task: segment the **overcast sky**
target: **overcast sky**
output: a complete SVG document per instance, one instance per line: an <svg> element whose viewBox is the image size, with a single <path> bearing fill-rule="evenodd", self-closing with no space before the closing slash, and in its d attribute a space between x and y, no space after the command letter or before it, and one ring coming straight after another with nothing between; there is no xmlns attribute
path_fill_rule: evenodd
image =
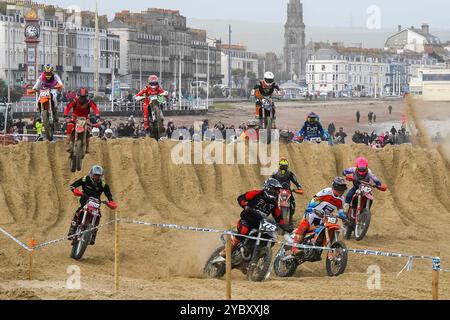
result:
<svg viewBox="0 0 450 320"><path fill-rule="evenodd" d="M305 24L312 26L337 27L366 27L368 19L367 9L374 4L380 8L380 28L393 28L400 24L404 26L419 26L424 22L429 23L432 28L439 28L450 29L450 23L448 16L450 9L450 1L446 0L356 0L303 0ZM284 24L286 17L286 5L289 0L145 0L130 0L124 1L98 0L100 14L107 14L112 19L114 12L125 9L133 11L141 11L149 7L167 8L180 10L182 15L188 18L245 20ZM95 9L95 0L37 0L49 4L56 4L64 7L73 6L78 6L84 9Z"/></svg>

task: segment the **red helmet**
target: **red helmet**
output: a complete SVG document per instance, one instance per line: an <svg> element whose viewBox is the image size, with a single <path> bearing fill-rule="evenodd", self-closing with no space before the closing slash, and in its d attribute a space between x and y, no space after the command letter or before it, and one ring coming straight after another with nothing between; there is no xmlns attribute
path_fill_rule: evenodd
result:
<svg viewBox="0 0 450 320"><path fill-rule="evenodd" d="M155 75L150 75L148 81L149 84L152 88L158 86L159 84L159 80L157 76Z"/></svg>
<svg viewBox="0 0 450 320"><path fill-rule="evenodd" d="M369 164L368 160L364 157L358 157L356 160L356 166L357 174L361 175L362 176L366 175L368 171Z"/></svg>

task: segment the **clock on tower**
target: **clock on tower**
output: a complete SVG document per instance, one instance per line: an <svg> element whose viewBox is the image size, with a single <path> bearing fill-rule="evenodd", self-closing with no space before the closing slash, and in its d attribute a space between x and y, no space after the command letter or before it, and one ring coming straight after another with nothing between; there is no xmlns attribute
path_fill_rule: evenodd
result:
<svg viewBox="0 0 450 320"><path fill-rule="evenodd" d="M25 16L25 28L24 32L25 36L25 41L27 49L27 53L25 57L25 61L27 74L27 82L32 86L37 79L38 67L38 61L37 47L39 43L40 29L39 21L37 13L35 9L31 9Z"/></svg>

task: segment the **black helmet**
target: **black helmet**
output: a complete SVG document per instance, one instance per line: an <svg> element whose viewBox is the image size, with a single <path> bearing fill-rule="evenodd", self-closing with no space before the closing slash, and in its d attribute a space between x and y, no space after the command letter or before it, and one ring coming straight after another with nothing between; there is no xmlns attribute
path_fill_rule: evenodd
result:
<svg viewBox="0 0 450 320"><path fill-rule="evenodd" d="M271 178L270 178L264 182L264 195L267 199L272 200L277 200L279 195L280 190L283 188L279 181L275 179Z"/></svg>
<svg viewBox="0 0 450 320"><path fill-rule="evenodd" d="M86 88L82 88L78 90L77 95L79 100L81 104L84 104L89 101L89 93L87 89Z"/></svg>
<svg viewBox="0 0 450 320"><path fill-rule="evenodd" d="M315 123L320 121L320 119L318 115L316 113L312 112L309 114L308 114L307 118L307 122L311 123Z"/></svg>
<svg viewBox="0 0 450 320"><path fill-rule="evenodd" d="M340 195L344 194L344 193L347 189L347 185L345 179L341 177L336 177L333 181L332 187L334 192L339 194Z"/></svg>

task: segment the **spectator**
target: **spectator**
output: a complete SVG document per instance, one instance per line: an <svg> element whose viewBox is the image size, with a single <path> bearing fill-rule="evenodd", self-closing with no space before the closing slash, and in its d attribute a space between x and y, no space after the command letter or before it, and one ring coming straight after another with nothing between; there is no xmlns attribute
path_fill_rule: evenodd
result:
<svg viewBox="0 0 450 320"><path fill-rule="evenodd" d="M334 135L335 137L336 130L335 126L333 122L331 122L328 127L328 133L333 140Z"/></svg>
<svg viewBox="0 0 450 320"><path fill-rule="evenodd" d="M363 135L358 129L356 132L355 130L354 136L353 134L352 141L355 143L362 143L363 139Z"/></svg>
<svg viewBox="0 0 450 320"><path fill-rule="evenodd" d="M369 124L372 124L373 114L373 113L371 110L368 114L368 118Z"/></svg>
<svg viewBox="0 0 450 320"><path fill-rule="evenodd" d="M335 135L337 144L338 143L345 144L345 139L347 136L347 134L345 133L343 128L341 127L340 127L338 132Z"/></svg>
<svg viewBox="0 0 450 320"><path fill-rule="evenodd" d="M372 143L378 138L378 134L377 136L376 131L372 131L370 138L370 143Z"/></svg>
<svg viewBox="0 0 450 320"><path fill-rule="evenodd" d="M370 137L367 132L364 132L363 138L362 140L365 145L369 145L370 143Z"/></svg>
<svg viewBox="0 0 450 320"><path fill-rule="evenodd" d="M42 133L42 126L41 119L38 118L36 121L35 127L37 132L37 136L36 141L41 141L43 140Z"/></svg>
<svg viewBox="0 0 450 320"><path fill-rule="evenodd" d="M361 117L359 109L356 113L356 119L357 123L360 123L360 115Z"/></svg>
<svg viewBox="0 0 450 320"><path fill-rule="evenodd" d="M396 131L395 126L392 126L391 130L390 131L393 136L395 136L397 133L397 129Z"/></svg>
<svg viewBox="0 0 450 320"><path fill-rule="evenodd" d="M167 125L167 131L166 129L168 139L171 139L172 137L173 132L176 130L175 126L172 120L170 119Z"/></svg>
<svg viewBox="0 0 450 320"><path fill-rule="evenodd" d="M376 117L377 119L375 112L373 115L373 122L376 123Z"/></svg>
<svg viewBox="0 0 450 320"><path fill-rule="evenodd" d="M389 114L390 116L392 113L392 107L390 104L388 108Z"/></svg>

